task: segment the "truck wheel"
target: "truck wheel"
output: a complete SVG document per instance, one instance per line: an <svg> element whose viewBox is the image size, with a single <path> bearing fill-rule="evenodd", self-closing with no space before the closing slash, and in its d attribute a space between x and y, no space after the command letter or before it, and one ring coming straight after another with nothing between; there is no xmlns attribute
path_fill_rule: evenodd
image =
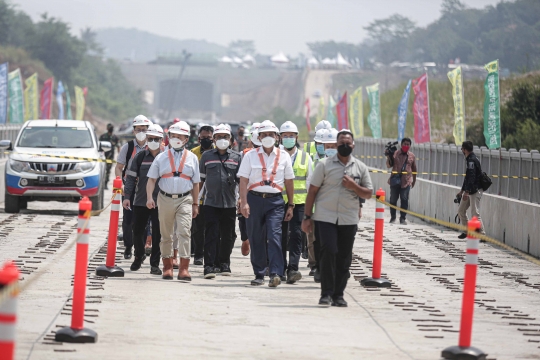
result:
<svg viewBox="0 0 540 360"><path fill-rule="evenodd" d="M5 195L5 212L8 213L19 213L20 211L20 197L12 195L11 195L6 192Z"/></svg>

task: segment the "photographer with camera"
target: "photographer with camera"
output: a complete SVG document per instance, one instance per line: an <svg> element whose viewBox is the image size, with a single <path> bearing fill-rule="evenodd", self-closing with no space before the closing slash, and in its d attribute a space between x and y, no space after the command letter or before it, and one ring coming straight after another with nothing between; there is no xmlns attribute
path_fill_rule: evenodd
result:
<svg viewBox="0 0 540 360"><path fill-rule="evenodd" d="M467 168L465 177L461 191L456 196L455 203L459 203L458 215L463 226L467 226L468 220L467 211L470 206L471 209L471 215L477 217L481 224L480 234L485 234L483 223L480 216L480 201L483 193L482 180L482 172L480 162L473 151L473 143L470 141L464 141L462 145L461 149L466 161ZM464 232L457 237L460 239L465 239L468 235Z"/></svg>
<svg viewBox="0 0 540 360"><path fill-rule="evenodd" d="M417 169L415 155L409 150L412 142L410 138L403 138L401 142L401 147L399 150L394 146L398 143L388 143L385 152L387 159L386 164L387 168L392 168L392 173L388 181L391 191L390 204L397 205L397 200L401 198L400 207L406 211L408 208L409 193L411 188L414 188L416 181L416 175ZM400 225L406 225L406 212L400 211ZM396 219L396 209L392 208L390 210L391 216L390 223L395 223Z"/></svg>

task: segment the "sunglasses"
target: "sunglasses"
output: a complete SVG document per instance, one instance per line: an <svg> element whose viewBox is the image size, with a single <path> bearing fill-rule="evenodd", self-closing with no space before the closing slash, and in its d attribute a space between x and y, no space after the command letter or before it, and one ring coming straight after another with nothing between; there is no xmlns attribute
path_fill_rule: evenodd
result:
<svg viewBox="0 0 540 360"><path fill-rule="evenodd" d="M159 138L147 138L147 141L150 142L157 142L157 143L161 142L161 139Z"/></svg>

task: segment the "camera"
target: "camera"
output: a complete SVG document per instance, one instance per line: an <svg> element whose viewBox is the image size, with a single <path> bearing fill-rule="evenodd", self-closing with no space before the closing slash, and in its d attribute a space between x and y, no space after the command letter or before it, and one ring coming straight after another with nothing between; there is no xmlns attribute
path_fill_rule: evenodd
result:
<svg viewBox="0 0 540 360"><path fill-rule="evenodd" d="M393 157L393 155L397 150L397 146L395 146L399 143L397 141L395 142L388 142L386 146L385 145L385 149L384 153L386 157L387 156Z"/></svg>
<svg viewBox="0 0 540 360"><path fill-rule="evenodd" d="M455 199L453 201L454 203L459 204L460 204L462 197L463 196L457 195L456 195Z"/></svg>

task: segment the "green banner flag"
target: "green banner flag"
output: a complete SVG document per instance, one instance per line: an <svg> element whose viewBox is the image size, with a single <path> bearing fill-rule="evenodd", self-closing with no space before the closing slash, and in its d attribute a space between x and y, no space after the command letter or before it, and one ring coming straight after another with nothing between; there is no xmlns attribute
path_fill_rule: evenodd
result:
<svg viewBox="0 0 540 360"><path fill-rule="evenodd" d="M484 135L486 144L489 149L497 149L501 147L500 115L500 100L499 77L499 65L498 60L485 64L485 68L488 72L484 87L485 91L484 110Z"/></svg>
<svg viewBox="0 0 540 360"><path fill-rule="evenodd" d="M70 94L69 90L69 86L65 85L66 101L66 120L71 120L73 119L71 105Z"/></svg>
<svg viewBox="0 0 540 360"><path fill-rule="evenodd" d="M370 112L368 116L368 124L371 130L373 138L378 139L382 138L381 118L380 107L380 100L379 83L375 83L374 85L368 86L366 88L370 105Z"/></svg>
<svg viewBox="0 0 540 360"><path fill-rule="evenodd" d="M333 128L336 128L337 126L336 107L336 103L331 95L329 98L328 113L327 117L327 121L329 121Z"/></svg>
<svg viewBox="0 0 540 360"><path fill-rule="evenodd" d="M19 68L8 74L8 82L9 104L9 123L24 123L24 108L23 89L21 76Z"/></svg>
<svg viewBox="0 0 540 360"><path fill-rule="evenodd" d="M464 100L462 70L461 66L447 73L447 75L452 85L452 92L454 103L454 114L455 120L453 132L454 139L456 145L460 146L466 139L465 123Z"/></svg>
<svg viewBox="0 0 540 360"><path fill-rule="evenodd" d="M25 121L30 120L39 119L39 110L38 87L38 75L39 74L35 73L25 80L26 89L24 91L25 113Z"/></svg>
<svg viewBox="0 0 540 360"><path fill-rule="evenodd" d="M363 110L362 87L358 87L353 93L350 97L349 121L351 130L353 133L355 138L364 137Z"/></svg>

